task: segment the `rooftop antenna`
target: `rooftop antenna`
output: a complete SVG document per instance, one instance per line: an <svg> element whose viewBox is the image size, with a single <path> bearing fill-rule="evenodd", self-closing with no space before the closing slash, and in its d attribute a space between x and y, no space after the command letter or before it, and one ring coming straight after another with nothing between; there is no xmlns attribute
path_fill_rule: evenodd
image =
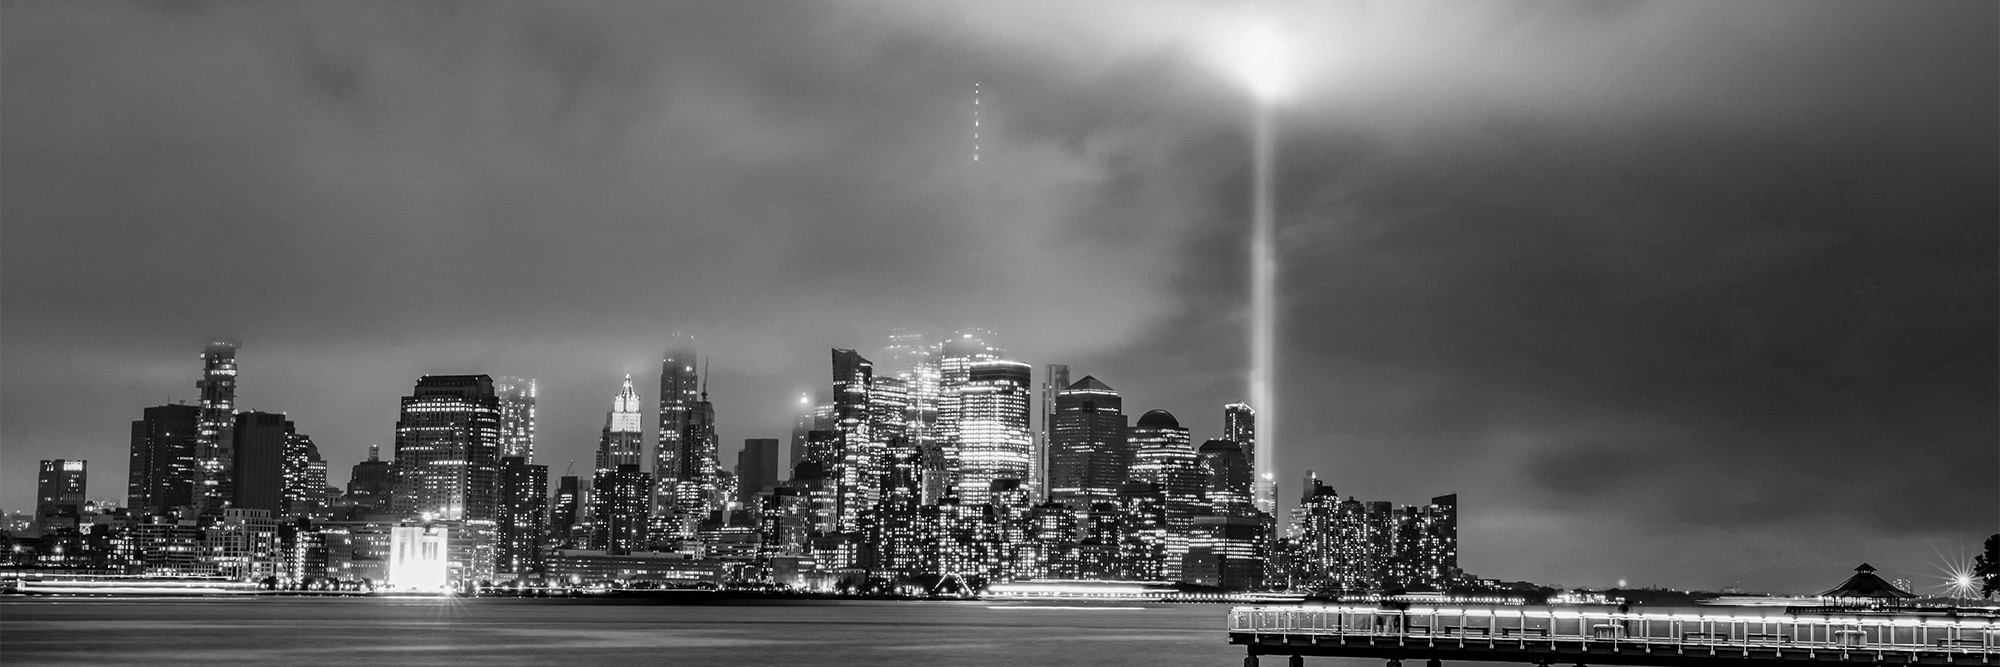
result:
<svg viewBox="0 0 2000 667"><path fill-rule="evenodd" d="M701 376L700 401L707 402L707 389L709 370L709 359L703 359L703 368Z"/></svg>

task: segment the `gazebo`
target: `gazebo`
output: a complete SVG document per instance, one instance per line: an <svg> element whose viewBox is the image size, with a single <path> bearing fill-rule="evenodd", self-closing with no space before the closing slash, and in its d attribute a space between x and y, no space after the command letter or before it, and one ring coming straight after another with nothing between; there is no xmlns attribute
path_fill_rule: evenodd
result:
<svg viewBox="0 0 2000 667"><path fill-rule="evenodd" d="M1875 569L1866 562L1855 568L1856 573L1832 589L1819 593L1819 597L1847 599L1894 600L1913 598L1918 597L1911 593L1901 590L1874 574Z"/></svg>

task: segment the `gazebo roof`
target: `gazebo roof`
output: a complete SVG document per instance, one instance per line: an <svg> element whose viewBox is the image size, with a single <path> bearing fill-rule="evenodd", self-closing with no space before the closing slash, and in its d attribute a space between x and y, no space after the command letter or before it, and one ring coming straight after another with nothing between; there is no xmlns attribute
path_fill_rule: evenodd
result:
<svg viewBox="0 0 2000 667"><path fill-rule="evenodd" d="M1913 594L1903 591L1874 574L1875 568L1864 563L1855 568L1856 573L1834 588L1820 593L1819 597L1852 598L1900 599L1918 597Z"/></svg>

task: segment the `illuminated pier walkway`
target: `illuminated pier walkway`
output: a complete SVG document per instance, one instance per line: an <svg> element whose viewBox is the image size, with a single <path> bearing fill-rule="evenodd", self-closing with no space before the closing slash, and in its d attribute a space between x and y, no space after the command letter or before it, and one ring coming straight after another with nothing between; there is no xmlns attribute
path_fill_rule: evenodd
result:
<svg viewBox="0 0 2000 667"><path fill-rule="evenodd" d="M1294 667L1306 656L1386 659L1389 667L1400 667L1403 660L1424 661L1423 667L1438 667L1444 661L1514 662L1541 665L1652 665L1664 667L1743 667L1754 664L1853 663L1873 665L1989 665L2000 661L2000 617L1971 612L1961 615L1939 610L1908 610L1896 613L1812 608L1793 613L1781 608L1734 607L1692 608L1625 613L1604 606L1576 609L1488 605L1439 605L1404 609L1358 606L1294 607L1244 607L1231 610L1228 628L1231 643L1247 646L1246 667L1256 667L1259 656L1289 656Z"/></svg>

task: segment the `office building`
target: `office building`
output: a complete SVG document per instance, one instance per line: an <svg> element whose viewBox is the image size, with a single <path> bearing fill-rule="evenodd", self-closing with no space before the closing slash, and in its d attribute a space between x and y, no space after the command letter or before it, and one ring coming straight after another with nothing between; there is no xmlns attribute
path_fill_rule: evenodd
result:
<svg viewBox="0 0 2000 667"><path fill-rule="evenodd" d="M1039 396L1039 418L1036 436L1035 461L1033 485L1039 492L1038 502L1048 500L1053 489L1052 472L1054 443L1053 436L1054 418L1056 414L1056 401L1059 393L1071 384L1069 368L1066 364L1047 364Z"/></svg>
<svg viewBox="0 0 2000 667"><path fill-rule="evenodd" d="M754 438L744 440L744 447L739 453L736 469L736 474L739 487L736 500L740 507L756 508L756 498L759 494L771 492L779 484L778 451L778 441L774 438Z"/></svg>
<svg viewBox="0 0 2000 667"><path fill-rule="evenodd" d="M504 457L501 462L499 488L500 492L499 511L496 521L496 574L505 577L539 572L542 568L548 515L548 467L543 465L530 464L525 457Z"/></svg>
<svg viewBox="0 0 2000 667"><path fill-rule="evenodd" d="M296 434L294 424L281 413L245 411L235 415L233 452L234 492L230 506L237 508L263 510L274 519L282 520L285 516L286 484L285 474L287 450Z"/></svg>
<svg viewBox="0 0 2000 667"><path fill-rule="evenodd" d="M44 532L76 529L86 501L87 481L87 462L82 460L65 459L41 460L37 488L36 527Z"/></svg>
<svg viewBox="0 0 2000 667"><path fill-rule="evenodd" d="M346 490L348 502L368 512L390 512L395 489L395 479L394 468L391 462L381 460L379 456L379 445L370 445L367 459L352 466L348 485Z"/></svg>
<svg viewBox="0 0 2000 667"><path fill-rule="evenodd" d="M656 443L654 470L656 487L652 511L658 537L692 537L676 534L682 532L682 522L677 517L677 500L688 444L686 440L700 394L695 352L692 338L676 334L662 355L658 408L658 437Z"/></svg>
<svg viewBox="0 0 2000 667"><path fill-rule="evenodd" d="M858 531L865 516L879 500L880 471L883 448L872 437L869 394L874 364L852 349L836 349L831 350L835 429L834 471L840 496L838 527L843 532Z"/></svg>
<svg viewBox="0 0 2000 667"><path fill-rule="evenodd" d="M198 407L201 411L197 449L197 472L196 501L205 509L219 509L227 505L233 495L231 466L235 457L232 451L237 368L236 355L238 343L218 340L209 344L201 356L204 366L202 379L195 384L200 391Z"/></svg>
<svg viewBox="0 0 2000 667"><path fill-rule="evenodd" d="M1031 368L1028 364L1000 359L976 361L968 366L965 383L958 385L958 489L961 502L972 506L988 504L994 481L1002 479L1030 482L1034 456L1030 417L1032 407Z"/></svg>
<svg viewBox="0 0 2000 667"><path fill-rule="evenodd" d="M1235 442L1240 448L1245 461L1250 468L1252 479L1252 501L1257 510L1269 514L1275 513L1274 483L1258 465L1255 421L1257 411L1246 403L1238 402L1224 406L1224 431L1222 439Z"/></svg>
<svg viewBox="0 0 2000 667"><path fill-rule="evenodd" d="M527 464L535 461L537 383L534 379L509 376L495 377L494 387L500 408L500 454L502 458L515 457L522 458Z"/></svg>
<svg viewBox="0 0 2000 667"><path fill-rule="evenodd" d="M1130 454L1127 442L1127 422L1122 410L1122 399L1114 389L1092 376L1086 376L1056 392L1050 436L1049 498L1082 512L1091 505L1115 499L1119 488L1128 477Z"/></svg>
<svg viewBox="0 0 2000 667"><path fill-rule="evenodd" d="M168 513L193 504L195 490L201 409L188 405L164 405L145 409L142 420L132 422L129 465L127 507L137 514L146 515Z"/></svg>
<svg viewBox="0 0 2000 667"><path fill-rule="evenodd" d="M392 509L408 517L460 523L451 529L451 576L458 582L492 578L493 538L498 497L498 471L499 407L489 375L422 376L411 395L401 399L401 417L397 423L395 464L398 489Z"/></svg>

